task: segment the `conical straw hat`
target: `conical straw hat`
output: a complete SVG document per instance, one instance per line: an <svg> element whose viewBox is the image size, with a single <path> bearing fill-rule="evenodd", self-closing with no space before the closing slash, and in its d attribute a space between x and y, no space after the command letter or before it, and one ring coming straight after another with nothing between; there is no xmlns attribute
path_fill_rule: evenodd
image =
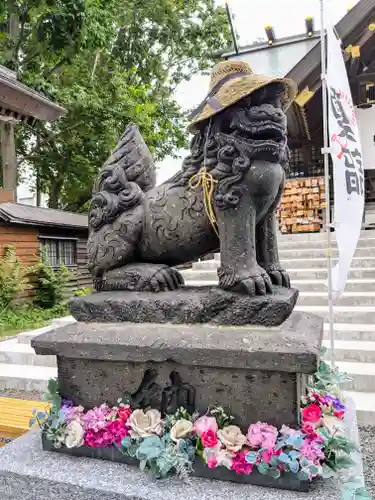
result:
<svg viewBox="0 0 375 500"><path fill-rule="evenodd" d="M254 74L247 62L235 60L236 61L223 61L214 66L211 73L209 92L204 100L189 117L191 122L188 128L190 132L196 132L196 125L203 121L208 119L245 97L262 88L272 83L282 83L286 89L282 103L283 110L286 111L297 95L298 89L296 84L293 80L285 78L269 77L264 75Z"/></svg>

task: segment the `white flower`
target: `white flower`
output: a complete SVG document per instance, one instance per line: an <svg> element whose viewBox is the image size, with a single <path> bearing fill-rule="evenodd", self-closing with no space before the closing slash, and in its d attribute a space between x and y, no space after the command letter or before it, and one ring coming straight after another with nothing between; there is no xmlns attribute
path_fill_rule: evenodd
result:
<svg viewBox="0 0 375 500"><path fill-rule="evenodd" d="M71 448L78 447L82 446L84 441L83 436L84 438L84 430L81 424L77 421L73 421L67 425L65 432L65 438L64 443L67 448Z"/></svg>
<svg viewBox="0 0 375 500"><path fill-rule="evenodd" d="M162 426L161 415L159 411L153 409L145 412L139 409L132 413L127 421L127 426L131 427L130 435L134 438L143 438L148 437L154 435L161 435L163 430Z"/></svg>
<svg viewBox="0 0 375 500"><path fill-rule="evenodd" d="M232 466L233 458L234 454L226 450L220 450L216 457L218 466L223 466L230 470L231 470Z"/></svg>
<svg viewBox="0 0 375 500"><path fill-rule="evenodd" d="M228 451L233 452L239 452L246 442L246 437L242 433L241 429L238 426L231 425L219 430L217 433L218 438Z"/></svg>
<svg viewBox="0 0 375 500"><path fill-rule="evenodd" d="M184 439L188 437L193 430L193 423L185 419L181 419L176 422L172 428L170 432L170 436L172 440L176 443L181 439Z"/></svg>

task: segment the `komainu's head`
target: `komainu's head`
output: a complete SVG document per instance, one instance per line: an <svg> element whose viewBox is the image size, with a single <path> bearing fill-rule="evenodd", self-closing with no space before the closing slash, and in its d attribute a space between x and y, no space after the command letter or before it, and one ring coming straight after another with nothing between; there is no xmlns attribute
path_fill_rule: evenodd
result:
<svg viewBox="0 0 375 500"><path fill-rule="evenodd" d="M221 111L214 114L205 120L199 122L194 125L194 136L191 143L191 154L184 160L182 176L179 183L187 183L190 177L196 173L203 165L219 180L237 174L235 166L241 163L245 172L246 168L250 168L251 164L255 159L280 164L286 169L289 159L289 151L287 143L287 120L283 103L285 96L285 85L280 82L272 82L256 90L249 95L235 102Z"/></svg>

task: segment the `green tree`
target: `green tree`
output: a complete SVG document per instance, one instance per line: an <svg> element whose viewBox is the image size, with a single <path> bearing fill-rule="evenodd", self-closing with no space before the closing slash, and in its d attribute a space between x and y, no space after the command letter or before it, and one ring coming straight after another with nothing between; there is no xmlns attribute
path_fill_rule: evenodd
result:
<svg viewBox="0 0 375 500"><path fill-rule="evenodd" d="M56 122L18 129L19 156L21 163L30 165L37 176L39 189L49 193L50 207L64 207L73 210L84 210L90 197L92 181L96 173L109 154L126 125L131 121L136 121L157 161L185 145L184 121L179 107L172 97L175 87L198 71L205 71L212 63L212 54L227 46L230 39L225 10L215 6L211 0L7 0L0 8L0 62L16 71L21 80L66 108L68 113Z"/></svg>

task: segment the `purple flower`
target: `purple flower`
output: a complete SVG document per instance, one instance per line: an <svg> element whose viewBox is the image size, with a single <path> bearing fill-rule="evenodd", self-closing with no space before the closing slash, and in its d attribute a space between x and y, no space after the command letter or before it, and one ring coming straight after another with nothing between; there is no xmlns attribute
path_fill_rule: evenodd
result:
<svg viewBox="0 0 375 500"><path fill-rule="evenodd" d="M325 401L326 399L327 403L331 403L333 407L337 410L341 411L345 410L345 406L340 400L340 399L330 394L326 394L325 397Z"/></svg>
<svg viewBox="0 0 375 500"><path fill-rule="evenodd" d="M84 409L82 406L73 406L72 402L67 402L60 408L60 412L64 413L66 423L69 424L74 421L78 422L82 425L83 421Z"/></svg>

